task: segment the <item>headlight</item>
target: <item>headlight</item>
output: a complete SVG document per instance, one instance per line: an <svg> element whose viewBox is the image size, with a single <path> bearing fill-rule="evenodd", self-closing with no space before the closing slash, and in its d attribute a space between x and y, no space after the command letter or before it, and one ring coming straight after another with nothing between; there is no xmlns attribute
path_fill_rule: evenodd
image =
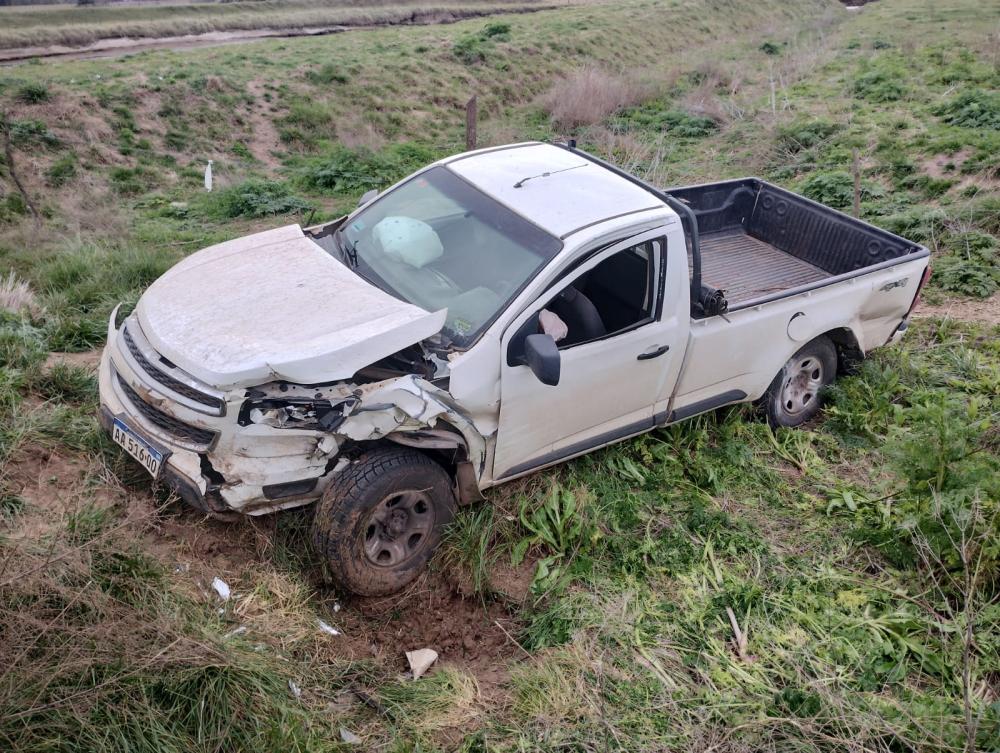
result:
<svg viewBox="0 0 1000 753"><path fill-rule="evenodd" d="M277 428L317 429L325 431L334 431L353 411L360 401L356 396L335 402L305 398L252 399L245 401L241 407L238 422L241 426L256 424L271 426Z"/></svg>

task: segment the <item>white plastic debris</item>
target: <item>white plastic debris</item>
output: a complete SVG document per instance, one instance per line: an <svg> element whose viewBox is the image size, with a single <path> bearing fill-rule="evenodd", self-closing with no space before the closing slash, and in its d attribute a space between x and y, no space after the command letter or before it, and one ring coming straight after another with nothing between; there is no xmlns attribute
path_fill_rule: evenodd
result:
<svg viewBox="0 0 1000 753"><path fill-rule="evenodd" d="M432 649L425 648L414 651L410 651L406 652L406 657L411 669L414 680L419 679L430 667L435 662L438 657L437 652Z"/></svg>
<svg viewBox="0 0 1000 753"><path fill-rule="evenodd" d="M363 743L360 737L343 727L340 727L340 736L342 741L347 744L357 745Z"/></svg>
<svg viewBox="0 0 1000 753"><path fill-rule="evenodd" d="M340 611L341 607L342 606L338 603L334 603L333 607L333 611L336 613Z"/></svg>
<svg viewBox="0 0 1000 753"><path fill-rule="evenodd" d="M292 680L288 680L288 686L290 691L295 698L300 698L302 693L301 688Z"/></svg>
<svg viewBox="0 0 1000 753"><path fill-rule="evenodd" d="M322 620L318 620L318 625L320 630L324 633L328 634L332 636L337 636L341 634L341 632L332 626Z"/></svg>
<svg viewBox="0 0 1000 753"><path fill-rule="evenodd" d="M229 639L247 632L247 626L242 625L224 634L223 639Z"/></svg>
<svg viewBox="0 0 1000 753"><path fill-rule="evenodd" d="M213 173L212 168L213 164L213 160L208 160L207 163L204 175L204 185L206 191L211 192L213 187Z"/></svg>
<svg viewBox="0 0 1000 753"><path fill-rule="evenodd" d="M211 585L212 587L223 601L228 600L231 594L231 590L228 584L218 577L214 577Z"/></svg>

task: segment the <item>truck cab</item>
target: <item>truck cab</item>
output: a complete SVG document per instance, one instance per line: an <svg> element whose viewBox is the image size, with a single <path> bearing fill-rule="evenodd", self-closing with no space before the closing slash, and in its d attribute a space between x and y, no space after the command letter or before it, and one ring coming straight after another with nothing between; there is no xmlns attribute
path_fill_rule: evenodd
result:
<svg viewBox="0 0 1000 753"><path fill-rule="evenodd" d="M640 433L725 405L760 399L773 426L795 426L818 413L823 388L855 358L901 335L927 270L927 249L753 178L661 191L572 146L531 142L461 154L426 167L336 221L304 230L294 225L227 242L189 256L151 286L128 317L113 313L100 372L102 422L122 446L185 500L215 515L259 514L318 501L314 538L333 575L351 591L390 593L416 577L460 503L475 501L490 487Z"/></svg>

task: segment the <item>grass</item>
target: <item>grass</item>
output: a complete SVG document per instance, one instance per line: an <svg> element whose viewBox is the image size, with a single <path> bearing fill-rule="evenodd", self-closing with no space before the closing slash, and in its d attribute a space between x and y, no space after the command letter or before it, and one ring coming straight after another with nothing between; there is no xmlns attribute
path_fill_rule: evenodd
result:
<svg viewBox="0 0 1000 753"><path fill-rule="evenodd" d="M368 0L332 5L318 0L265 0L261 2L241 1L223 4L179 2L171 5L17 7L4 9L5 28L0 34L0 49L9 48L59 46L83 46L103 40L124 37L158 38L215 32L235 32L271 29L295 30L336 26L363 26L421 22L435 23L442 18L473 17L505 12L524 12L549 6L539 0L525 0L516 3L475 0L430 4L409 0Z"/></svg>
<svg viewBox="0 0 1000 753"><path fill-rule="evenodd" d="M943 305L976 295L981 312L996 304L1000 223L995 92L1000 84L998 13L970 0L930 3L884 0L849 14L826 2L627 0L425 27L405 27L105 60L47 62L7 68L0 92L11 126L14 168L41 215L30 216L4 162L0 253L0 748L16 750L338 750L342 727L370 750L638 750L991 751L1000 737L1000 556L999 329L972 321L920 316L901 345L881 350L832 387L823 416L807 429L770 431L749 408L729 409L654 432L497 491L457 518L428 581L381 606L349 601L324 585L307 550L308 513L212 527L158 496L97 428L93 373L75 362L47 363L48 352L100 348L112 307L132 304L151 281L191 250L257 229L340 214L370 188L382 188L426 162L461 148L465 101L478 94L484 144L565 135L663 186L757 174L840 207L853 204L853 154L860 155L863 218L931 247L935 274L927 295ZM0 35L64 34L91 33L73 22L89 10L101 30L128 23L158 24L318 11L314 5L265 3L199 6L179 20L168 6L3 10L25 19ZM485 618L468 624L470 646L444 652L437 668L417 683L403 679L402 650L438 644L414 613L428 591L431 604L466 597ZM222 604L208 585L215 574L229 582L235 595ZM201 187L206 160L215 160L216 191ZM474 637L486 629L502 630L498 645ZM342 631L334 638L316 629L320 619ZM636 93L608 92L621 80Z"/></svg>

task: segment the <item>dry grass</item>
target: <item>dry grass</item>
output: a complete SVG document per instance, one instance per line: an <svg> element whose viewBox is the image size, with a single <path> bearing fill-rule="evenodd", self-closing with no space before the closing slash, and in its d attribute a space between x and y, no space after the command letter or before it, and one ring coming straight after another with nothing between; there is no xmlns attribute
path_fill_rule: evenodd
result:
<svg viewBox="0 0 1000 753"><path fill-rule="evenodd" d="M0 309L12 312L16 314L27 314L34 318L39 317L43 310L28 282L19 279L12 270L5 278L0 278Z"/></svg>
<svg viewBox="0 0 1000 753"><path fill-rule="evenodd" d="M555 84L543 98L542 102L557 128L572 130L587 125L595 125L623 108L637 104L653 96L652 87L634 77L612 73L596 67L589 66L577 70Z"/></svg>

